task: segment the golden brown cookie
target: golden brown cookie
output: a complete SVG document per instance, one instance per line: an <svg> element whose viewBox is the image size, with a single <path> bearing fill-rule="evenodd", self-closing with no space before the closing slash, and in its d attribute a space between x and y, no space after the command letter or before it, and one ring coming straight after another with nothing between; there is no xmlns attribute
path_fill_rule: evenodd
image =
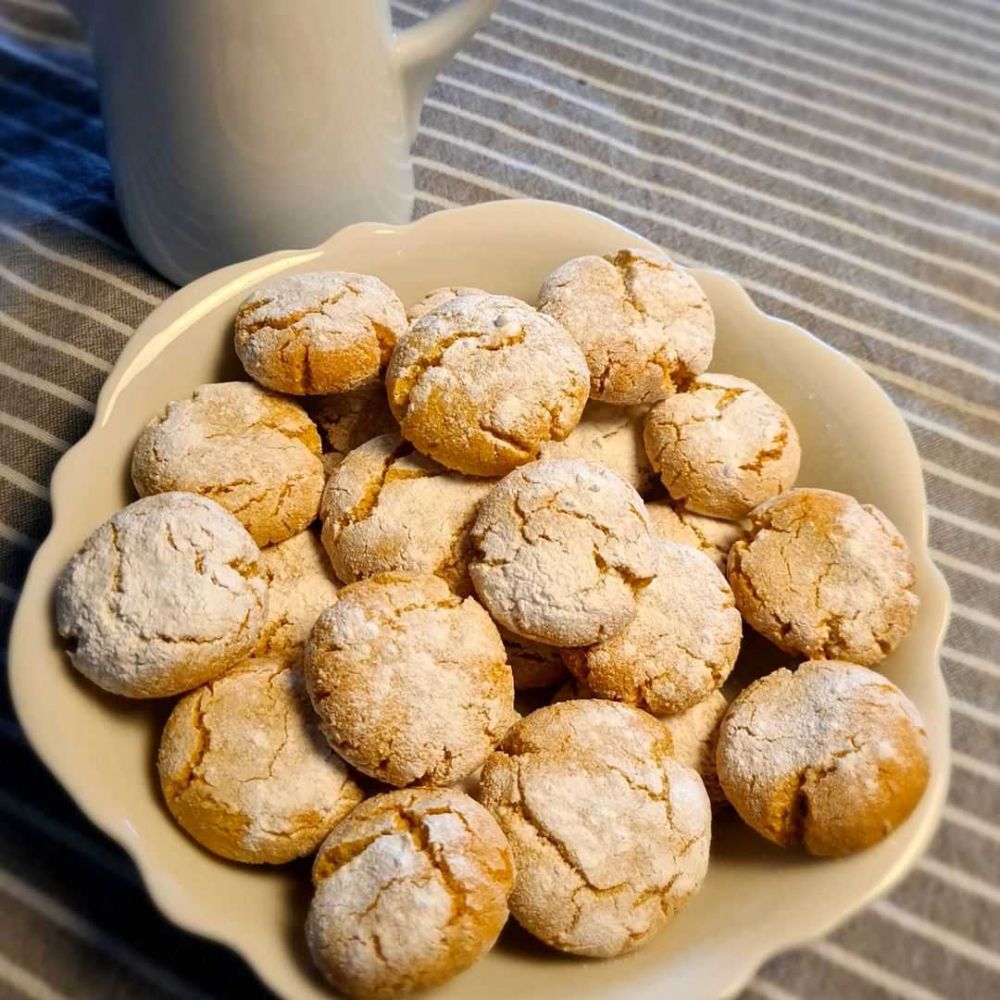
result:
<svg viewBox="0 0 1000 1000"><path fill-rule="evenodd" d="M201 494L219 503L242 522L259 546L281 541L304 530L316 517L325 480L318 431L301 406L246 381L201 385L189 399L174 401L145 427L134 448L131 470L136 489L143 497L176 489Z"/></svg>
<svg viewBox="0 0 1000 1000"><path fill-rule="evenodd" d="M508 916L507 901L515 877L508 843L492 816L469 796L449 789L410 789L378 795L366 800L335 828L320 849L313 867L315 890L306 925L307 941L316 964L338 994L363 998L389 998L439 985L474 964L495 942Z"/></svg>
<svg viewBox="0 0 1000 1000"><path fill-rule="evenodd" d="M385 573L342 587L334 604L321 614L306 645L305 672L310 695L330 745L361 772L398 787L413 783L445 786L476 770L514 721L513 683L500 636L488 615L473 598L457 598L437 576L409 573Z"/></svg>
<svg viewBox="0 0 1000 1000"><path fill-rule="evenodd" d="M863 850L884 838L908 817L920 800L929 778L928 742L918 711L901 691L878 673L851 663L827 660L806 662L793 671L782 668L754 682L734 700L721 724L717 754L718 772L723 790L744 821L763 836L782 846L803 846L812 854L837 857Z"/></svg>
<svg viewBox="0 0 1000 1000"><path fill-rule="evenodd" d="M785 410L753 383L731 375L703 374L689 384L686 391L659 402L647 415L644 436L647 455L676 504L696 513L733 520L743 518L755 505L793 486L798 473L802 453L796 431Z"/></svg>
<svg viewBox="0 0 1000 1000"><path fill-rule="evenodd" d="M501 635L506 649L508 662L512 671L515 691L533 690L552 686L565 678L567 672L557 649L553 647L531 641L501 628Z"/></svg>
<svg viewBox="0 0 1000 1000"><path fill-rule="evenodd" d="M227 859L249 863L281 864L313 852L326 835L364 796L343 762L326 744L309 703L298 667L274 659L254 659L183 697L174 708L163 730L157 762L163 796L175 820L201 845Z"/></svg>
<svg viewBox="0 0 1000 1000"><path fill-rule="evenodd" d="M564 439L579 421L587 395L588 378L586 362L579 348L559 324L524 304L503 296L475 295L452 298L418 320L396 346L386 376L390 408L400 424L402 436L446 467L471 475L496 477L534 459L545 441Z"/></svg>
<svg viewBox="0 0 1000 1000"><path fill-rule="evenodd" d="M287 275L272 279L250 293L240 306L235 321L235 350L249 376L269 389L299 395L342 393L377 380L393 349L395 342L407 326L403 304L386 284L374 276L339 271Z"/></svg>
<svg viewBox="0 0 1000 1000"><path fill-rule="evenodd" d="M166 697L194 688L226 671L254 650L267 615L268 595L257 546L239 522L214 502L191 493L171 492L135 501L97 528L65 567L57 583L55 599L58 632L67 640L70 660L83 675L106 691L134 698Z"/></svg>
<svg viewBox="0 0 1000 1000"><path fill-rule="evenodd" d="M308 398L305 403L308 412L321 431L324 443L323 461L328 474L353 450L378 435L398 430L398 426L389 409L383 382L378 381L348 392Z"/></svg>
<svg viewBox="0 0 1000 1000"><path fill-rule="evenodd" d="M443 304L461 296L478 295L489 295L493 294L479 288L470 286L444 286L429 291L418 301L407 309L407 319L411 325ZM508 301L516 305L528 305L521 300L495 294L494 298Z"/></svg>
<svg viewBox="0 0 1000 1000"><path fill-rule="evenodd" d="M535 711L514 728L483 768L479 798L494 815L510 841L516 869L515 887L510 899L510 911L525 929L552 947L577 955L611 957L635 949L663 927L700 887L707 869L711 819L710 804L699 776L671 757L671 740L665 728L648 714L621 704L596 700L567 702Z"/></svg>
<svg viewBox="0 0 1000 1000"><path fill-rule="evenodd" d="M618 405L652 403L681 389L695 376L706 370L712 357L715 333L714 318L707 298L694 278L662 255L639 249L626 249L604 256L586 256L567 261L546 278L539 293L539 310L556 318L584 350L591 375L591 398Z"/></svg>
<svg viewBox="0 0 1000 1000"><path fill-rule="evenodd" d="M399 570L437 574L463 597L472 590L467 567L470 553L470 530L480 502L493 485L493 481L460 476L419 453L396 433L378 436L355 450L333 471L324 491L320 512L323 523L322 539L338 577L346 583L377 573Z"/></svg>
<svg viewBox="0 0 1000 1000"><path fill-rule="evenodd" d="M700 550L724 571L729 550L734 543L746 536L747 522L734 522L697 514L680 507L675 508L671 501L664 499L646 501L646 509L651 522L654 535L669 541L692 546Z"/></svg>
<svg viewBox="0 0 1000 1000"><path fill-rule="evenodd" d="M913 590L915 582L914 570L904 538L880 510L844 494L818 489L794 489L763 504L750 513L751 529L747 539L734 544L728 556L727 573L739 609L750 625L785 652L815 659L846 659L866 666L882 661L911 629L919 601Z"/></svg>
<svg viewBox="0 0 1000 1000"><path fill-rule="evenodd" d="M567 668L599 696L633 704L658 715L682 712L701 701L724 683L737 659L742 633L742 621L725 578L708 557L691 547L657 539L652 544L657 576L636 596L637 614L617 635L591 646L560 651Z"/></svg>
<svg viewBox="0 0 1000 1000"><path fill-rule="evenodd" d="M682 763L698 772L701 777L714 811L728 804L718 778L716 754L721 723L729 704L722 691L713 691L704 700L677 714L659 716L660 720L670 732L673 742L673 754Z"/></svg>
<svg viewBox="0 0 1000 1000"><path fill-rule="evenodd" d="M263 548L260 562L268 587L268 615L257 646L256 655L278 657L287 661L299 661L310 631L320 612L334 600L339 586L335 579L328 559L318 535L312 530L307 530L283 542Z"/></svg>
<svg viewBox="0 0 1000 1000"><path fill-rule="evenodd" d="M581 458L604 464L628 483L644 498L657 488L658 478L647 458L643 442L643 424L646 411L644 407L621 407L592 401L586 406L581 421L564 441L544 443L539 453L540 460L556 458Z"/></svg>
<svg viewBox="0 0 1000 1000"><path fill-rule="evenodd" d="M656 573L648 520L642 500L632 488L604 466L578 459L560 459L533 463L508 475L484 498L472 529L473 555L469 566L476 591L496 621L507 629L534 641L556 646L577 646L604 640L621 631L636 616L639 594Z"/></svg>

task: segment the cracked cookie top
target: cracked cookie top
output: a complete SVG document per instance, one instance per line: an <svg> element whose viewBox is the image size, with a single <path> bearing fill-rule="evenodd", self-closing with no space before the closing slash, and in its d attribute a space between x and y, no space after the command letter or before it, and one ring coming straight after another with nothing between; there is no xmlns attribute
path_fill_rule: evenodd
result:
<svg viewBox="0 0 1000 1000"><path fill-rule="evenodd" d="M882 512L847 495L820 489L795 489L774 498L752 511L749 537L734 544L728 556L727 574L739 608L750 625L785 652L815 659L845 659L868 666L884 660L911 628L919 601L913 590L916 578L905 540Z"/></svg>
<svg viewBox="0 0 1000 1000"><path fill-rule="evenodd" d="M489 480L467 478L449 470L416 451L396 433L378 436L355 450L335 469L326 485L320 508L323 541L338 577L346 583L377 573L397 570L432 573L444 579L455 592L466 596L472 589L468 571L470 529L480 502L494 484Z"/></svg>
<svg viewBox="0 0 1000 1000"><path fill-rule="evenodd" d="M652 403L682 389L691 378L706 370L712 357L715 334L714 317L707 298L695 279L662 255L636 249L625 249L605 256L583 256L564 263L545 279L539 293L539 310L556 318L583 349L590 370L591 398L618 405Z"/></svg>
<svg viewBox="0 0 1000 1000"><path fill-rule="evenodd" d="M656 487L657 477L650 464L643 445L643 420L646 410L642 407L619 407L592 401L586 407L580 422L565 440L546 442L539 451L539 459L580 458L604 464L628 483L642 496L647 496Z"/></svg>
<svg viewBox="0 0 1000 1000"><path fill-rule="evenodd" d="M238 308L235 324L235 350L247 373L256 381L273 390L298 395L342 393L377 380L407 322L402 304L391 288L374 276L349 272L332 271L287 275L272 280L252 291Z"/></svg>
<svg viewBox="0 0 1000 1000"><path fill-rule="evenodd" d="M794 485L802 456L797 433L786 412L754 383L734 376L714 373L700 376L683 392L664 400L651 409L646 420L644 437L647 454L675 503L696 513L733 520L744 518L754 506Z"/></svg>
<svg viewBox="0 0 1000 1000"><path fill-rule="evenodd" d="M420 319L398 343L386 373L389 404L401 427L402 436L445 466L472 476L500 476L536 457L544 441L564 439L578 423L586 400L589 377L583 353L556 321L507 296L473 295L454 297Z"/></svg>
<svg viewBox="0 0 1000 1000"><path fill-rule="evenodd" d="M427 292L422 298L407 309L407 319L411 325L446 302L460 296L479 295L491 295L494 299L505 300L516 306L527 306L526 302L507 296L495 295L477 287L467 286L443 286Z"/></svg>
<svg viewBox="0 0 1000 1000"><path fill-rule="evenodd" d="M742 635L742 621L726 578L707 556L689 546L658 539L653 541L656 576L636 597L637 614L619 633L593 646L560 651L567 668L599 696L636 705L658 715L685 711L722 686L737 659Z"/></svg>
<svg viewBox="0 0 1000 1000"><path fill-rule="evenodd" d="M277 660L254 659L183 697L174 708L162 732L158 758L158 770L164 798L174 818L200 845L228 859L249 863L281 864L314 851L333 826L363 799L363 793L349 775L346 764L329 748L319 729L307 697L299 668Z"/></svg>
<svg viewBox="0 0 1000 1000"><path fill-rule="evenodd" d="M268 585L268 614L256 651L257 656L271 655L294 662L301 658L305 642L318 615L334 600L338 587L319 537L313 530L306 530L281 543L265 547L261 552L260 564Z"/></svg>
<svg viewBox="0 0 1000 1000"><path fill-rule="evenodd" d="M530 639L554 646L577 646L600 641L620 632L637 613L637 594L656 574L648 518L638 493L605 466L579 459L556 459L533 463L508 475L484 498L472 529L473 554L469 568L476 590L491 614L504 628Z"/></svg>
<svg viewBox="0 0 1000 1000"><path fill-rule="evenodd" d="M782 846L802 846L816 856L844 856L879 842L908 817L921 798L929 776L928 743L919 713L906 696L882 675L852 663L824 660L805 662L793 672L782 668L754 682L733 701L721 725L717 755L718 771L723 790L744 821L764 837Z"/></svg>
<svg viewBox="0 0 1000 1000"><path fill-rule="evenodd" d="M375 382L347 392L306 399L304 404L310 416L320 429L325 447L323 459L328 474L353 450L377 435L397 430L397 423L390 412L383 382Z"/></svg>
<svg viewBox="0 0 1000 1000"><path fill-rule="evenodd" d="M665 540L695 547L710 558L720 569L725 570L728 551L735 542L746 536L746 522L735 522L693 513L681 507L675 507L668 499L646 501L646 509L655 535Z"/></svg>
<svg viewBox="0 0 1000 1000"><path fill-rule="evenodd" d="M56 617L59 634L69 640L69 656L76 669L104 690L134 698L164 697L184 692L224 672L254 649L267 614L267 586L259 563L260 552L242 525L216 503L190 493L170 492L136 501L110 518L94 531L64 569L56 587Z"/></svg>
<svg viewBox="0 0 1000 1000"><path fill-rule="evenodd" d="M300 405L244 381L201 385L189 399L175 401L150 422L139 437L132 455L131 477L138 492L144 496L176 489L201 494L214 500L240 520L260 546L282 541L302 531L315 519L325 479L317 429Z"/></svg>
<svg viewBox="0 0 1000 1000"><path fill-rule="evenodd" d="M707 795L697 773L672 758L670 734L652 716L622 704L596 700L567 702L540 709L519 723L485 764L480 784L479 798L496 817L511 844L517 875L510 901L511 913L525 929L552 947L577 955L609 958L635 949L658 931L701 886L708 864L711 816Z"/></svg>
<svg viewBox="0 0 1000 1000"><path fill-rule="evenodd" d="M457 781L479 767L516 718L513 706L513 683L500 636L486 612L474 599L455 596L441 579L431 575L399 572L378 574L341 588L334 603L321 614L306 645L305 672L310 695L329 742L353 767L395 787L410 784L444 785Z"/></svg>
<svg viewBox="0 0 1000 1000"><path fill-rule="evenodd" d="M317 965L338 993L351 997L392 997L438 985L470 967L494 944L508 916L507 901L515 876L508 842L490 813L467 795L448 789L406 789L370 797L334 828L318 852L313 868L315 891L306 924L307 941Z"/></svg>

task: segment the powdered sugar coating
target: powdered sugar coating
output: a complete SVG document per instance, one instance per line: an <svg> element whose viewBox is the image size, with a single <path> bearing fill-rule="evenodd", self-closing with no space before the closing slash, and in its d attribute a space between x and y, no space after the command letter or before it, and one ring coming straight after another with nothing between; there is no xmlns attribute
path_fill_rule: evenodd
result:
<svg viewBox="0 0 1000 1000"><path fill-rule="evenodd" d="M282 541L305 529L315 519L324 482L320 440L315 426L299 405L246 381L204 385L195 390L191 398L170 403L164 412L149 423L137 441L132 457L132 478L138 492L144 496L172 490L184 490L210 497L239 519L260 546Z"/></svg>
<svg viewBox="0 0 1000 1000"><path fill-rule="evenodd" d="M364 797L342 760L330 749L318 728L298 667L274 659L255 659L181 698L170 715L162 735L157 765L164 797L174 818L199 844L224 857L241 862L281 864L312 852L335 824Z"/></svg>
<svg viewBox="0 0 1000 1000"><path fill-rule="evenodd" d="M657 477L646 456L643 441L643 422L646 411L643 407L621 407L593 401L586 406L580 422L564 441L544 443L539 453L539 459L570 458L581 458L604 464L645 497L656 487Z"/></svg>
<svg viewBox="0 0 1000 1000"><path fill-rule="evenodd" d="M479 799L493 812L511 844L517 873L510 911L524 928L551 946L576 955L611 957L635 949L663 927L701 886L708 864L711 812L699 775L672 758L669 734L653 717L627 706L597 700L568 702L540 709L519 723L483 767Z"/></svg>
<svg viewBox="0 0 1000 1000"><path fill-rule="evenodd" d="M484 499L472 529L473 554L469 569L477 592L494 618L505 628L529 639L555 646L578 646L604 640L622 630L637 613L637 595L656 573L648 520L642 500L635 490L604 466L578 459L560 459L532 463L506 476Z"/></svg>
<svg viewBox="0 0 1000 1000"><path fill-rule="evenodd" d="M806 662L793 671L782 668L756 681L734 700L721 725L717 756L719 777L726 795L744 820L759 833L782 846L802 845L814 855L841 856L868 847L885 837L911 813L921 798L929 776L928 742L918 711L902 692L881 675L855 664L831 660Z"/></svg>
<svg viewBox="0 0 1000 1000"><path fill-rule="evenodd" d="M651 409L646 420L644 439L648 456L675 503L697 513L734 520L742 518L758 503L791 487L797 477L802 456L797 433L786 412L754 383L731 375L713 374L700 375L685 391L662 401Z"/></svg>
<svg viewBox="0 0 1000 1000"><path fill-rule="evenodd" d="M390 412L383 382L374 382L348 392L308 398L305 403L310 416L320 429L325 445L323 460L328 475L351 451L377 435L397 430L397 423Z"/></svg>
<svg viewBox="0 0 1000 1000"><path fill-rule="evenodd" d="M272 655L291 661L299 661L310 631L320 612L334 600L339 586L334 578L328 559L318 535L312 530L307 530L283 542L264 548L261 552L261 567L268 585L269 604L267 618L256 651L257 656Z"/></svg>
<svg viewBox="0 0 1000 1000"><path fill-rule="evenodd" d="M259 564L260 552L244 528L216 503L190 493L170 492L136 501L111 517L93 532L63 570L56 587L56 617L59 634L73 642L68 654L76 669L104 690L134 698L165 697L183 692L217 676L251 652L256 645L267 613L267 587Z"/></svg>
<svg viewBox="0 0 1000 1000"><path fill-rule="evenodd" d="M473 295L452 298L416 322L396 346L386 376L389 403L404 438L445 466L470 475L497 476L534 459L544 441L564 439L580 420L587 393L588 373L583 353L559 324L517 300L505 296Z"/></svg>
<svg viewBox="0 0 1000 1000"><path fill-rule="evenodd" d="M491 814L468 796L449 789L406 789L370 797L332 831L318 853L312 872L316 890L307 921L307 940L316 963L339 994L355 997L392 997L440 984L473 964L494 944L508 916L507 901L515 877L509 846Z"/></svg>
<svg viewBox="0 0 1000 1000"><path fill-rule="evenodd" d="M916 576L904 538L880 510L844 494L818 489L795 489L764 503L750 513L751 529L748 538L733 545L728 557L727 574L740 610L750 625L785 652L814 658L843 659L871 666L885 658L911 628L919 601L913 590Z"/></svg>
<svg viewBox="0 0 1000 1000"><path fill-rule="evenodd" d="M253 379L268 388L297 395L341 393L375 381L407 323L402 303L386 284L374 276L350 272L332 271L287 275L275 278L251 292L239 307L235 324L235 349L245 369Z"/></svg>
<svg viewBox="0 0 1000 1000"><path fill-rule="evenodd" d="M652 403L681 389L692 377L704 371L710 363L715 339L714 319L708 299L694 278L661 254L635 249L625 249L605 256L585 256L565 262L544 280L539 295L539 310L555 317L581 346L588 361L591 377L590 397L617 405Z"/></svg>
<svg viewBox="0 0 1000 1000"><path fill-rule="evenodd" d="M407 309L407 318L411 325L440 306L456 297L474 295L490 295L497 300L505 300L516 306L528 305L521 300L507 296L495 295L477 287L467 286L444 286L430 290L418 301Z"/></svg>
<svg viewBox="0 0 1000 1000"><path fill-rule="evenodd" d="M454 590L465 596L472 588L468 573L469 533L480 502L492 486L492 481L462 477L416 451L397 434L385 434L366 443L347 456L327 482L321 505L322 539L338 577L346 583L380 572L399 570L437 574Z"/></svg>
<svg viewBox="0 0 1000 1000"><path fill-rule="evenodd" d="M695 547L710 558L720 569L725 570L728 551L735 542L746 537L747 522L734 522L694 513L681 507L675 508L668 499L646 501L646 508L655 535L666 540Z"/></svg>
<svg viewBox="0 0 1000 1000"><path fill-rule="evenodd" d="M306 645L305 670L309 692L327 738L340 755L362 772L396 787L414 783L444 786L477 769L514 721L513 683L500 636L488 615L473 598L459 598L436 576L410 573L384 573L342 587L334 604L321 614Z"/></svg>

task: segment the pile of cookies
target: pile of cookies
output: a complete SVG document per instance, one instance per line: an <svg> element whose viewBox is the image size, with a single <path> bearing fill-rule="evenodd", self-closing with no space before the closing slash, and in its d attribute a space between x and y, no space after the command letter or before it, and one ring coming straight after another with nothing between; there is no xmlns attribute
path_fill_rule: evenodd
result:
<svg viewBox="0 0 1000 1000"><path fill-rule="evenodd" d="M704 883L714 814L731 804L746 825L777 844L840 857L880 841L913 811L928 781L928 743L915 707L875 667L909 631L916 611L913 569L902 536L880 511L841 493L795 487L801 446L789 414L753 382L709 371L716 330L710 305L695 279L660 255L629 249L565 262L542 283L537 306L473 288L436 288L408 310L379 278L342 272L282 276L253 291L235 315L235 349L251 381L204 385L155 416L136 441L131 474L140 498L97 528L63 571L56 597L57 624L75 668L104 690L132 698L179 697L163 730L157 765L165 803L180 826L205 848L235 862L277 864L315 854L306 937L317 965L336 989L350 996L389 996L434 985L467 968L492 947L510 914L542 943L577 956L614 957L635 949L664 927ZM773 670L739 692L726 691L747 624L800 666Z"/></svg>

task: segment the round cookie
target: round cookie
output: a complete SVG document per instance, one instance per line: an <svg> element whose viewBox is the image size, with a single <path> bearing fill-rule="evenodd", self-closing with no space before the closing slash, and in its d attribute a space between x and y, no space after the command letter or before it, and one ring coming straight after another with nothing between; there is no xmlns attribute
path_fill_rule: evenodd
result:
<svg viewBox="0 0 1000 1000"><path fill-rule="evenodd" d="M691 378L706 370L711 360L715 335L714 317L707 298L695 279L661 254L635 249L625 249L605 256L586 256L567 261L546 278L539 293L539 310L556 318L582 347L591 373L590 395L594 399L618 405L652 403L683 388Z"/></svg>
<svg viewBox="0 0 1000 1000"><path fill-rule="evenodd" d="M456 297L472 295L487 295L491 293L477 287L469 286L444 286L430 290L419 300L408 308L406 314L408 321L411 325L446 302Z"/></svg>
<svg viewBox="0 0 1000 1000"><path fill-rule="evenodd" d="M742 519L756 505L794 485L802 456L797 433L785 410L753 383L731 375L705 374L692 381L686 391L658 402L648 414L643 435L649 460L676 504L696 513L733 520Z"/></svg>
<svg viewBox="0 0 1000 1000"><path fill-rule="evenodd" d="M312 869L315 892L306 923L307 943L318 967L340 996L371 998L393 997L438 985L468 968L493 946L508 916L507 901L515 875L507 841L490 813L467 795L448 789L405 789L368 798L334 829L320 849Z"/></svg>
<svg viewBox="0 0 1000 1000"><path fill-rule="evenodd" d="M69 659L84 676L106 691L134 698L166 697L189 690L221 674L250 653L256 645L268 611L267 586L259 563L260 552L243 526L216 503L191 493L171 492L139 500L113 515L90 535L59 576L55 597L58 633L69 641Z"/></svg>
<svg viewBox="0 0 1000 1000"><path fill-rule="evenodd" d="M692 547L657 539L652 544L657 576L636 596L637 614L619 633L593 646L560 651L567 668L599 696L636 705L658 715L682 712L701 701L719 688L731 672L740 648L742 621L725 578L706 556Z"/></svg>
<svg viewBox="0 0 1000 1000"><path fill-rule="evenodd" d="M717 753L718 772L723 790L743 820L764 837L782 846L801 846L814 855L836 857L862 850L883 839L909 816L922 796L929 777L928 745L920 714L902 692L881 675L855 664L832 660L803 662L794 672L782 668L749 685L732 703L721 725Z"/></svg>
<svg viewBox="0 0 1000 1000"><path fill-rule="evenodd" d="M255 659L183 697L174 708L163 730L158 757L158 770L164 798L173 817L200 845L230 860L256 864L282 864L313 852L333 826L361 801L363 793L349 775L346 764L328 747L317 725L298 667L273 659Z"/></svg>
<svg viewBox="0 0 1000 1000"><path fill-rule="evenodd" d="M906 543L893 524L876 507L861 504L849 495L818 489L794 489L763 504L750 513L751 529L747 539L734 544L728 556L727 573L739 609L749 624L785 652L814 659L843 659L869 666L884 660L911 628L919 601L913 590L916 580Z"/></svg>
<svg viewBox="0 0 1000 1000"><path fill-rule="evenodd" d="M733 522L694 513L683 508L675 508L669 500L646 501L646 509L650 519L654 535L666 540L695 547L709 557L720 569L725 570L728 551L734 543L746 536L745 522Z"/></svg>
<svg viewBox="0 0 1000 1000"><path fill-rule="evenodd" d="M578 459L561 459L532 463L508 475L484 498L473 526L470 572L478 595L499 625L526 638L554 646L578 646L601 641L621 631L636 616L638 595L656 573L648 518L642 500L632 488L604 466Z"/></svg>
<svg viewBox="0 0 1000 1000"><path fill-rule="evenodd" d="M263 548L260 562L268 587L268 613L256 651L257 656L273 656L288 660L299 660L310 631L318 616L335 598L338 587L320 539L314 531L307 530L283 542Z"/></svg>
<svg viewBox="0 0 1000 1000"><path fill-rule="evenodd" d="M513 675L514 687L516 691L532 690L549 687L564 679L566 675L566 669L556 648L531 641L501 628L501 635L507 654L507 659Z"/></svg>
<svg viewBox="0 0 1000 1000"><path fill-rule="evenodd" d="M331 271L288 275L273 279L251 292L238 308L235 323L235 350L248 375L267 388L296 395L342 393L377 380L397 340L407 326L405 312L396 294L383 282L374 276L349 272Z"/></svg>
<svg viewBox="0 0 1000 1000"><path fill-rule="evenodd" d="M538 710L518 724L484 765L478 797L494 815L510 841L517 875L509 903L512 914L526 930L554 948L582 956L611 957L636 949L665 925L703 883L708 861L712 810L699 775L671 757L671 740L665 728L649 715L625 705L595 700L567 702Z"/></svg>
<svg viewBox="0 0 1000 1000"><path fill-rule="evenodd" d="M310 416L320 429L325 445L323 460L328 474L354 449L380 434L396 431L398 427L389 409L383 382L374 382L349 392L309 398L305 404Z"/></svg>
<svg viewBox="0 0 1000 1000"><path fill-rule="evenodd" d="M647 496L657 487L657 477L648 461L643 444L643 421L646 410L641 407L619 407L592 401L586 406L581 421L564 441L544 443L539 453L539 459L570 458L581 458L604 464L628 483L642 496Z"/></svg>
<svg viewBox="0 0 1000 1000"><path fill-rule="evenodd" d="M316 428L301 406L245 381L200 386L189 399L174 401L142 431L133 452L131 470L134 485L142 497L176 489L201 494L213 500L237 517L260 546L284 540L304 530L316 518L325 478L320 456L321 446Z"/></svg>
<svg viewBox="0 0 1000 1000"><path fill-rule="evenodd" d="M670 733L673 741L673 754L680 762L696 770L701 777L713 808L718 809L728 804L718 778L716 755L721 723L729 704L725 696L719 691L713 691L708 697L679 714L659 716L660 720Z"/></svg>
<svg viewBox="0 0 1000 1000"><path fill-rule="evenodd" d="M401 570L437 574L454 590L464 596L472 591L468 570L471 525L481 501L493 484L491 480L471 479L454 473L421 454L397 434L386 434L373 439L350 453L329 478L321 502L322 539L334 568L341 581L349 582L381 572Z"/></svg>
<svg viewBox="0 0 1000 1000"><path fill-rule="evenodd" d="M470 475L499 476L535 458L544 442L564 439L580 420L587 395L588 377L585 359L574 341L554 320L517 301L504 296L476 295L451 298L416 322L396 346L386 376L389 404L407 441L445 466Z"/></svg>
<svg viewBox="0 0 1000 1000"><path fill-rule="evenodd" d="M330 745L359 771L391 785L423 784L447 786L478 768L515 719L513 704L513 683L500 636L488 615L474 599L456 597L438 576L386 572L341 588L334 603L321 614L306 645L305 672L310 695Z"/></svg>

